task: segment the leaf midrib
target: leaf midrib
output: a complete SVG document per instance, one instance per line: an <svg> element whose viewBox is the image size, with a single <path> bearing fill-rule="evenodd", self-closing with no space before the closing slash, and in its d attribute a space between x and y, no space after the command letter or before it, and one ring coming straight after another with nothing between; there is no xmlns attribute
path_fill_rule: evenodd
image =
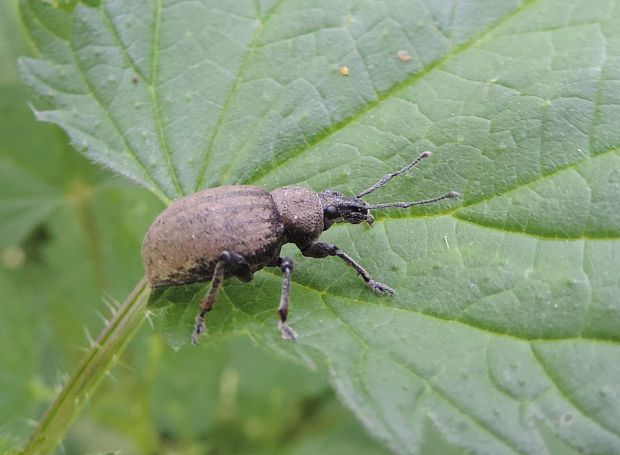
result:
<svg viewBox="0 0 620 455"><path fill-rule="evenodd" d="M157 126L157 135L160 140L173 185L179 196L183 194L178 177L177 171L173 163L171 152L168 145L159 106L159 99L155 83L157 78L157 73L159 54L159 35L162 5L161 0L157 0L155 7L155 15L153 36L150 78L141 72L129 54L105 8L101 5L101 12L108 28L124 58L135 73L141 76L146 83L153 103L154 111L154 119ZM151 179L154 185L158 187L161 194L157 194L167 206L173 201L168 198L165 191ZM138 162L136 153L131 153ZM142 165L147 175L146 167Z"/></svg>
<svg viewBox="0 0 620 455"><path fill-rule="evenodd" d="M261 37L266 23L286 0L279 0L266 17L260 17L260 11L259 6L255 1L256 15L256 19L259 23L242 61L227 97L221 109L214 129L209 141L208 146L204 153L203 166L199 173L194 186L194 192L198 191L202 186L207 172L209 159L218 135L220 131L220 127L223 122L233 100L236 94L236 89L242 80L242 76L245 72L247 67Z"/></svg>
<svg viewBox="0 0 620 455"><path fill-rule="evenodd" d="M471 415L467 410L458 406L444 394L442 390L437 388L426 378L420 375L407 366L398 362L389 351L369 344L355 331L353 326L341 319L323 299L323 295L330 295L326 292L320 292L319 297L322 305L332 316L336 320L340 323L342 327L358 341L364 351L372 350L381 353L382 357L387 360L404 369L408 374L413 376L424 383L448 404L460 413L466 416L479 427L495 439L509 447L516 453L523 453L514 444L512 441L507 440L476 416ZM248 313L236 305L230 300L231 306L237 310L256 321L252 314ZM390 426L386 424L391 433L394 434ZM305 285L299 285L308 289L313 290ZM367 303L351 299L347 300L354 300L359 303ZM398 441L402 442L400 437L397 437ZM257 321L263 323L263 321Z"/></svg>
<svg viewBox="0 0 620 455"><path fill-rule="evenodd" d="M357 332L353 326L342 319L330 306L323 297L328 296L361 304L384 306L392 310L407 312L407 314L416 313L410 310L398 307L394 307L380 303L364 301L350 297L332 294L326 291L318 291L308 286L292 280L294 284L317 294L324 309L330 313L350 335L356 338L365 352L372 350L382 354L382 358L388 360L423 382L435 393L454 409L467 417L479 427L501 443L505 444L517 453L523 453L512 441L507 439L492 428L482 419L467 412L467 409L458 405L430 382L430 380L414 371L408 366L401 363L386 349L371 345ZM609 343L615 345L620 344L613 340L603 340L581 336L556 339L533 338L529 339L521 338L505 333L497 333L456 320L448 320L432 315L417 313L425 317L430 317L443 323L448 322L466 326L493 337L501 337L511 339L515 341L528 343L534 357L543 370L554 387L584 416L596 425L615 436L620 436L620 433L615 432L606 425L594 419L569 397L545 367L545 362L533 348L533 344L537 342L570 341L588 341L600 343ZM264 321L257 319L251 314L234 304L233 299L228 299L231 307L265 326ZM281 278L274 273L264 270L264 272L274 277ZM519 401L508 395L514 402Z"/></svg>
<svg viewBox="0 0 620 455"><path fill-rule="evenodd" d="M496 332L489 329L478 326L462 320L452 318L442 317L436 314L432 314L392 305L379 301L370 301L352 297L342 294L337 294L324 290L319 290L308 285L295 280L293 273L291 283L297 286L315 294L322 300L324 295L336 299L340 299L357 304L378 307L382 307L394 311L403 312L409 315L418 315L424 317L431 318L442 323L452 323L467 327L490 335L503 337L509 339L527 343L538 342L571 341L588 341L600 343L607 343L616 346L620 346L620 340L589 337L583 335L559 337L555 338L551 337L547 338L535 337L529 338L521 337L511 333L501 332ZM262 269L260 272L281 280L282 276L268 269ZM360 287L366 285L360 281ZM386 295L386 299L391 298Z"/></svg>

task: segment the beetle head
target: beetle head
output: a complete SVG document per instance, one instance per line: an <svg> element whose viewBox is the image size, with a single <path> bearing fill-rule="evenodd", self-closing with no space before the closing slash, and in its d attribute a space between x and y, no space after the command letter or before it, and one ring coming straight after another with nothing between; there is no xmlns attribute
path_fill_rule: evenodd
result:
<svg viewBox="0 0 620 455"><path fill-rule="evenodd" d="M365 221L369 224L373 223L374 219L369 210L366 202L359 198L355 198L347 197L333 190L327 190L318 193L323 209L324 230L326 230L335 223L344 222L354 224L358 224Z"/></svg>
<svg viewBox="0 0 620 455"><path fill-rule="evenodd" d="M451 191L442 196L427 200L411 202L395 202L375 204L369 204L361 199L362 198L384 185L396 176L405 173L415 167L424 158L431 156L431 151L425 151L412 162L400 170L384 176L375 184L353 198L344 196L336 191L330 190L326 190L318 194L320 200L323 208L324 230L326 230L335 223L340 222L345 222L353 224L358 224L365 221L370 225L374 222L374 218L369 211L372 209L395 207L404 208L437 202L444 199L459 197L459 192Z"/></svg>

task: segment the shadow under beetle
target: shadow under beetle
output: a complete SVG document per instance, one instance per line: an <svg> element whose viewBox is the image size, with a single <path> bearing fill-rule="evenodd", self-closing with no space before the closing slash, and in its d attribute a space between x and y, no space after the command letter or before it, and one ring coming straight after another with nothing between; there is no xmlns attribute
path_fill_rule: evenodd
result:
<svg viewBox="0 0 620 455"><path fill-rule="evenodd" d="M365 221L370 225L375 221L369 210L390 207L406 208L460 196L457 192L451 191L442 196L425 201L369 204L361 199L395 177L410 170L431 153L427 151L401 170L384 176L374 185L352 198L329 189L318 193L302 187L284 186L269 192L261 187L245 185L225 186L208 189L184 197L174 202L157 217L146 234L142 247L142 258L148 281L153 288L211 281L211 287L200 303L200 311L192 338L197 344L197 337L206 330L204 320L205 314L211 310L223 280L233 276L245 282L252 281L254 272L266 267L280 267L284 275L281 297L278 312L280 317L279 328L283 338L294 340L297 334L287 323L291 276L294 264L292 259L279 256L282 246L287 243L294 243L304 256L316 258L338 256L354 269L378 295L393 294L393 290L384 284L373 280L368 272L352 258L332 243L317 242L322 232L339 222L358 224Z"/></svg>

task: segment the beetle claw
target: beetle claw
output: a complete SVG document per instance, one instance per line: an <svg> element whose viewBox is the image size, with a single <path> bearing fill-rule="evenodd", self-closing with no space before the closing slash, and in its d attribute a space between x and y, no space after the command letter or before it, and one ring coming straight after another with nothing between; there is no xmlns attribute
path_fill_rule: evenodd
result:
<svg viewBox="0 0 620 455"><path fill-rule="evenodd" d="M373 290L377 295L382 295L385 293L392 295L394 294L394 290L382 283L374 281L375 280L371 280L367 282L369 283L368 284Z"/></svg>

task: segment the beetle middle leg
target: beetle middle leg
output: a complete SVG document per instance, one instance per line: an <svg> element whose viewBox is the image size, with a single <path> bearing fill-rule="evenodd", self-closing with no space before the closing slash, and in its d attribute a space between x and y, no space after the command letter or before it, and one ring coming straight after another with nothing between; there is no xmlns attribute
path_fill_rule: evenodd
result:
<svg viewBox="0 0 620 455"><path fill-rule="evenodd" d="M224 251L221 255L214 268L211 286L207 294L201 301L199 306L200 313L196 321L196 327L192 336L192 340L194 344L198 344L198 336L206 331L205 322L205 314L211 310L215 301L224 278L225 266L228 266L231 273L242 281L251 281L253 277L250 267L243 257L232 252Z"/></svg>
<svg viewBox="0 0 620 455"><path fill-rule="evenodd" d="M373 280L368 272L359 264L335 245L327 242L315 242L305 249L301 251L303 256L317 258L324 258L328 256L337 256L344 260L349 265L355 269L356 271L366 282L373 290L376 294L381 295L385 293L392 295L394 292L391 288L384 284Z"/></svg>

